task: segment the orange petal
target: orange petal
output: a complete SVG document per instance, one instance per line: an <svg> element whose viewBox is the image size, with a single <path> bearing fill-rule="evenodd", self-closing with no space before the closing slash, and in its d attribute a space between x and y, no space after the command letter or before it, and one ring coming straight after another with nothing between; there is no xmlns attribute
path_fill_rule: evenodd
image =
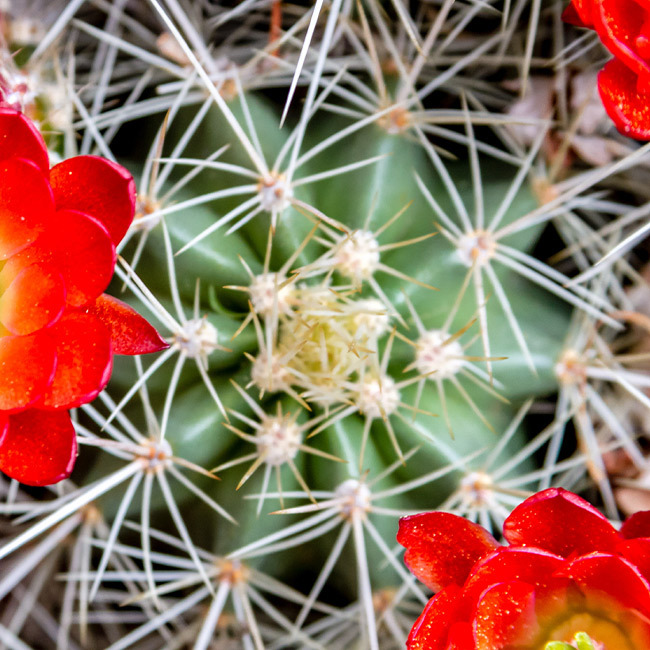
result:
<svg viewBox="0 0 650 650"><path fill-rule="evenodd" d="M5 438L0 443L0 470L9 476L27 485L41 486L55 483L69 476L74 465L77 453L77 442L74 428L67 412L50 412L32 409L9 416L9 424Z"/></svg>
<svg viewBox="0 0 650 650"><path fill-rule="evenodd" d="M7 411L13 411L24 408L36 401L45 393L53 378L56 360L55 347L49 336L42 332L27 336L8 336L0 337L0 410Z"/></svg>
<svg viewBox="0 0 650 650"><path fill-rule="evenodd" d="M603 105L619 131L626 136L641 140L650 140L650 93L640 93L637 88L638 77L617 59L613 59L607 63L598 76L598 86Z"/></svg>
<svg viewBox="0 0 650 650"><path fill-rule="evenodd" d="M57 210L68 209L85 213L93 217L103 224L109 232L114 244L119 243L133 220L135 209L135 184L129 172L121 166L102 158L94 156L78 156L64 161L53 167L50 173L50 181L54 194Z"/></svg>
<svg viewBox="0 0 650 650"><path fill-rule="evenodd" d="M109 380L112 367L112 354L109 333L106 327L92 314L76 312L68 312L48 330L55 342L57 354L57 364L54 379L39 405L45 408L60 409L68 409L87 403L96 397Z"/></svg>
<svg viewBox="0 0 650 650"><path fill-rule="evenodd" d="M166 349L169 345L148 322L131 307L125 303L111 296L103 293L87 311L97 316L109 330L114 354L136 355L154 352Z"/></svg>
<svg viewBox="0 0 650 650"><path fill-rule="evenodd" d="M62 276L58 270L51 265L41 264L33 264L23 269L15 278L0 298L0 321L12 334L23 335L30 334L49 325L59 317L65 308L65 289Z"/></svg>
<svg viewBox="0 0 650 650"><path fill-rule="evenodd" d="M6 107L0 107L0 161L15 157L30 160L43 172L47 172L49 168L49 159L47 149L42 136L32 122L20 112Z"/></svg>
<svg viewBox="0 0 650 650"><path fill-rule="evenodd" d="M40 232L53 216L53 198L51 190L44 176L35 164L26 160L11 159L0 162L0 186L3 190L0 194L0 260L5 259L21 250L35 240Z"/></svg>

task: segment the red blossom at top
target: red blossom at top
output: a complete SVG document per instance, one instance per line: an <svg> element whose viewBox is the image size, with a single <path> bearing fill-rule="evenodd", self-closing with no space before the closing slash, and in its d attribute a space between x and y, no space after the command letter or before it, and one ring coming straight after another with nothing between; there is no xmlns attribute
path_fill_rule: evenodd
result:
<svg viewBox="0 0 650 650"><path fill-rule="evenodd" d="M604 107L622 134L641 140L650 140L650 0L573 0L563 14L564 21L583 27L594 29L603 43L615 57L605 65L598 78L599 90Z"/></svg>
<svg viewBox="0 0 650 650"><path fill-rule="evenodd" d="M0 469L9 476L29 485L46 485L68 477L76 460L77 442L68 410L93 400L105 386L111 374L113 353L134 354L157 351L168 347L152 326L129 306L102 293L110 282L116 261L116 247L134 218L135 190L133 178L121 166L94 156L80 156L66 160L50 169L48 153L43 138L26 116L0 103Z"/></svg>
<svg viewBox="0 0 650 650"><path fill-rule="evenodd" d="M515 509L505 522L503 533L509 546L502 546L483 528L456 515L438 511L401 518L397 540L406 548L405 561L415 576L438 593L432 597L411 630L407 644L408 650L541 650L551 641L571 644L577 633L586 633L598 650L640 650L650 647L650 512L637 513L628 519L619 532L593 507L576 495L560 488L552 488L532 496Z"/></svg>

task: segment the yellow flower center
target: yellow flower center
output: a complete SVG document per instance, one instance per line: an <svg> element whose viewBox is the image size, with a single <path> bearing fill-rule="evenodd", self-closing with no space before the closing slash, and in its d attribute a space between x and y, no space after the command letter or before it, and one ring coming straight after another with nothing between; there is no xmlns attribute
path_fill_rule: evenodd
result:
<svg viewBox="0 0 650 650"><path fill-rule="evenodd" d="M548 636L552 641L546 641L540 650L570 650L574 648L581 650L637 650L623 629L616 622L587 613L577 613L553 628Z"/></svg>

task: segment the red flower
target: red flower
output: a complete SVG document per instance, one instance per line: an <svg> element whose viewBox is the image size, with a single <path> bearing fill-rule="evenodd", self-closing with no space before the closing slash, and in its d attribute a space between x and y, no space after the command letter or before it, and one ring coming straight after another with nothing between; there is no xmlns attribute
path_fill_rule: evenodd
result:
<svg viewBox="0 0 650 650"><path fill-rule="evenodd" d="M650 140L650 0L573 0L563 14L564 21L583 27L595 29L603 43L615 57L605 65L598 78L599 90L605 108L617 127L624 135L643 140Z"/></svg>
<svg viewBox="0 0 650 650"><path fill-rule="evenodd" d="M135 196L133 179L123 167L94 156L81 156L67 160L50 169L47 150L40 134L25 116L13 109L0 106L0 469L12 478L31 485L47 485L69 476L76 458L76 436L67 410L93 400L110 378L113 353L136 354L160 350L167 346L150 324L124 303L102 294L112 276L116 260L115 246L126 232L134 216Z"/></svg>
<svg viewBox="0 0 650 650"><path fill-rule="evenodd" d="M617 532L599 512L579 497L565 490L552 488L532 496L515 509L504 524L504 536L510 545L502 546L483 528L453 514L434 512L405 517L400 522L397 540L406 548L405 561L415 576L437 593L429 602L411 630L407 644L409 650L543 650L550 641L571 643L579 632L586 634L598 650L638 650L650 647L650 511L632 515Z"/></svg>

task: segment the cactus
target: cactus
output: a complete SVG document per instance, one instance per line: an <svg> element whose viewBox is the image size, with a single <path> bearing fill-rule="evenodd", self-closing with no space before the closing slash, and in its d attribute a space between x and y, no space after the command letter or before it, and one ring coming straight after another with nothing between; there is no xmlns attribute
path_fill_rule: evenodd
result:
<svg viewBox="0 0 650 650"><path fill-rule="evenodd" d="M71 478L48 488L30 489L6 478L0 484L3 543L0 547L0 646L11 648L399 648L428 597L403 566L395 540L399 516L425 509L449 509L498 533L511 509L541 487L561 486L581 491L613 518L630 510L629 489L644 500L644 425L647 418L644 283L640 259L623 253L618 243L647 215L647 149L615 132L595 97L593 67L604 55L597 41L560 21L565 2L341 1L290 4L279 0L208 3L197 0L0 1L0 92L41 127L53 158L92 153L118 161L133 173L138 187L137 217L121 245L111 293L136 307L155 325L170 347L149 358L117 359L107 390L73 416L81 453ZM612 249L616 259L591 269Z"/></svg>

